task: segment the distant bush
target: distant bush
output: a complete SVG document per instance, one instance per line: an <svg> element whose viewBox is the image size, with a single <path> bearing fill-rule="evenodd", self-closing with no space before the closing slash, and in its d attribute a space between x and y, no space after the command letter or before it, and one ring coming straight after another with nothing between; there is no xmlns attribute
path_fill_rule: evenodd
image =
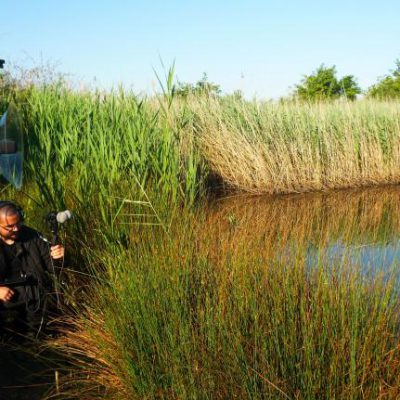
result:
<svg viewBox="0 0 400 400"><path fill-rule="evenodd" d="M400 98L400 59L395 61L396 69L390 72L392 73L379 79L377 83L369 88L367 95L374 98Z"/></svg>
<svg viewBox="0 0 400 400"><path fill-rule="evenodd" d="M186 97L189 95L204 95L208 96L213 95L221 95L221 90L219 85L209 81L206 73L204 73L202 79L198 81L194 84L181 82L178 82L175 88L175 93L179 96Z"/></svg>
<svg viewBox="0 0 400 400"><path fill-rule="evenodd" d="M326 67L322 64L315 72L310 75L305 75L300 84L296 85L294 95L302 100L313 101L319 101L323 100L336 99L340 97L345 97L350 100L355 100L357 95L361 93L361 90L356 81L353 75L347 75L339 80L336 76L336 66Z"/></svg>

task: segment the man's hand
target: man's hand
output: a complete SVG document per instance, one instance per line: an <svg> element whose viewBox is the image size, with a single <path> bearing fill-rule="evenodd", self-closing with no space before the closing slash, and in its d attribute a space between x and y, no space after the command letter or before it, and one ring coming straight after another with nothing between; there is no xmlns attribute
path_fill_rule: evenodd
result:
<svg viewBox="0 0 400 400"><path fill-rule="evenodd" d="M1 286L0 289L0 300L7 302L11 300L14 294L14 293L10 288L3 286Z"/></svg>
<svg viewBox="0 0 400 400"><path fill-rule="evenodd" d="M63 246L61 245L54 245L56 246L51 246L50 251L51 249L50 254L53 259L59 259L64 257L65 250Z"/></svg>

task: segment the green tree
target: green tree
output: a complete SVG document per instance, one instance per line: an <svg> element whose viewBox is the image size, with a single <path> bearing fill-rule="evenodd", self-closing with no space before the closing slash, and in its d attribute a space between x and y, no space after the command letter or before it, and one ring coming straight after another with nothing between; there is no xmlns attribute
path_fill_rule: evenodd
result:
<svg viewBox="0 0 400 400"><path fill-rule="evenodd" d="M208 96L213 95L220 95L221 93L220 86L214 83L208 81L207 73L203 73L202 79L196 82L196 84L178 82L178 83L175 89L176 94L186 97L190 94L197 95L204 95Z"/></svg>
<svg viewBox="0 0 400 400"><path fill-rule="evenodd" d="M336 76L336 67L326 67L322 64L313 74L304 76L303 80L296 87L294 94L298 98L309 101L314 101L334 99L341 97L345 97L351 100L355 100L357 95L361 93L361 90L356 81L353 75L347 75L339 80Z"/></svg>
<svg viewBox="0 0 400 400"><path fill-rule="evenodd" d="M368 89L367 96L375 98L400 98L400 59L395 60L396 69L391 71L391 73L379 79L377 83Z"/></svg>

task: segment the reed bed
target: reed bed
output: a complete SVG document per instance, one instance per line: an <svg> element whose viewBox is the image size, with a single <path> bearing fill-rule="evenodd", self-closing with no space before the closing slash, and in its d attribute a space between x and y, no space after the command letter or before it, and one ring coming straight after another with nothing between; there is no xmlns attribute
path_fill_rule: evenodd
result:
<svg viewBox="0 0 400 400"><path fill-rule="evenodd" d="M222 101L211 98L205 99L193 99L189 106L196 111L196 126L201 153L210 165L210 169L232 188L257 194L264 193L287 193L356 187L389 183L398 183L400 176L399 164L400 126L400 103L368 101L309 104L291 102L271 103L247 102L229 98Z"/></svg>
<svg viewBox="0 0 400 400"><path fill-rule="evenodd" d="M223 241L221 237L210 237L206 232L213 231L207 221L187 216L171 226L170 237L155 229L144 231L135 249L114 248L112 255L107 248L102 254L103 272L100 276L104 282L89 289L90 301L67 320L64 335L52 344L71 359L72 369L63 371L62 387L65 397L119 399L224 399L229 398L252 399L345 399L398 398L400 385L399 302L398 271L389 276L366 276L358 269L347 268L345 263L332 268L319 264L310 267L306 262L303 249L299 247L291 264L268 258L263 252L242 253L221 245L218 257L210 250L212 242ZM246 246L242 241L237 246Z"/></svg>
<svg viewBox="0 0 400 400"><path fill-rule="evenodd" d="M271 200L268 211L250 205L244 215L234 206L203 215L205 193L213 191L216 176L223 187L253 193L289 193L397 182L399 178L399 103L373 101L325 104L259 103L232 98L194 97L176 99L170 77L162 95L151 99L139 98L131 93L73 92L61 84L31 86L14 96L23 117L27 143L27 183L22 194L8 191L9 198L16 197L33 216L28 222L39 221L38 203L42 209L72 208L76 221L70 225L68 243L79 274L70 276L65 295L70 309L58 338L48 344L69 361L57 385L54 397L88 399L329 399L396 398L400 397L399 300L398 271L370 276L345 260L338 265L325 265L320 257L311 266L305 248L314 234L317 251L345 225L346 243L359 243L365 233L373 241L385 240L398 232L397 204L392 193L378 201L379 193L362 199L347 197L347 208L313 214L311 207L337 203L322 196L302 199L304 214L289 211L284 201ZM275 257L268 240L280 236L275 246L279 250L290 244L291 259ZM275 218L277 212L287 214L278 224L269 223L263 233L264 220ZM358 210L353 220L348 214L352 203ZM390 224L389 234L375 233ZM305 240L292 241L303 234Z"/></svg>
<svg viewBox="0 0 400 400"><path fill-rule="evenodd" d="M168 94L160 97L157 109L150 106L148 101L140 99L133 94L120 91L105 94L98 92L73 92L60 83L47 86L32 87L21 93L18 101L23 118L28 152L26 158L26 177L31 186L36 185L36 196L41 204L56 208L71 207L83 214L92 212L101 223L110 227L125 200L149 203L146 193L156 194L151 203L192 203L204 192L204 165L190 135L182 132L181 125L172 122L174 113L168 102ZM148 223L156 222L151 209ZM144 214L143 210L136 210L138 214Z"/></svg>
<svg viewBox="0 0 400 400"><path fill-rule="evenodd" d="M63 85L53 85L29 88L19 101L24 118L29 152L28 163L28 176L33 177L48 202L85 203L84 198L102 192L101 198L110 198L120 184L129 181L132 197L137 199L140 188L152 188L167 201L193 202L207 190L207 182L214 182L213 177L225 188L254 193L291 193L398 183L400 179L400 103L371 100L311 104L290 102L251 102L233 97L194 96L186 98L176 98L171 83L161 96L145 99L120 90L110 93L73 92ZM74 187L68 198L68 186Z"/></svg>

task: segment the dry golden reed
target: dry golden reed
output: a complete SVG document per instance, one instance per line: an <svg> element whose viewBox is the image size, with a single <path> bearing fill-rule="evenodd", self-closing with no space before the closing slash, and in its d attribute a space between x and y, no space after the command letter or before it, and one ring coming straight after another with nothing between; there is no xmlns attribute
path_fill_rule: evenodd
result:
<svg viewBox="0 0 400 400"><path fill-rule="evenodd" d="M230 187L252 193L289 193L355 187L380 184L395 183L400 182L400 103L370 101L325 103L320 104L284 103L253 103L236 100L209 99L192 99L190 106L196 113L196 125L200 150L213 172L219 176Z"/></svg>

